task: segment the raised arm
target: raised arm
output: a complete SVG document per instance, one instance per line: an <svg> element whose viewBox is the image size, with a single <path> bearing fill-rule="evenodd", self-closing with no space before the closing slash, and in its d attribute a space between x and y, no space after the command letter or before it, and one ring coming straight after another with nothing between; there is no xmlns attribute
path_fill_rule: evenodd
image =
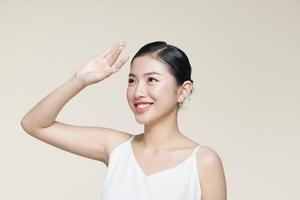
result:
<svg viewBox="0 0 300 200"><path fill-rule="evenodd" d="M99 82L110 76L119 70L126 62L129 58L118 59L120 54L125 47L125 43L117 43L100 55L95 57L85 65L79 68L74 75L60 86L45 97L25 114L21 121L21 125L26 132L32 136L49 144L69 152L89 158L101 161L107 163L107 151L108 145L122 135L126 136L127 134L123 132L107 128L95 127L87 127L70 125L56 121L54 121L61 110L68 101L82 90L89 85Z"/></svg>

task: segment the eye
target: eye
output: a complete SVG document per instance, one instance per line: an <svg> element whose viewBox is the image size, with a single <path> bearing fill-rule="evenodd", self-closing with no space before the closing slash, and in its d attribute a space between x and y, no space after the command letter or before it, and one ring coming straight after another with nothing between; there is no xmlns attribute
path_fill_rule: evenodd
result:
<svg viewBox="0 0 300 200"><path fill-rule="evenodd" d="M148 80L150 82L157 82L158 80L152 77L149 77Z"/></svg>
<svg viewBox="0 0 300 200"><path fill-rule="evenodd" d="M128 82L128 84L130 84L134 82L134 79L129 79Z"/></svg>

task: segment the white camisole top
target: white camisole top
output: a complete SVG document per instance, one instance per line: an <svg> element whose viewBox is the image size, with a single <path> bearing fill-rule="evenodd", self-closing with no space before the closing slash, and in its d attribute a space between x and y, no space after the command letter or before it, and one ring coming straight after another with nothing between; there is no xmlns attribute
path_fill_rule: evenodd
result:
<svg viewBox="0 0 300 200"><path fill-rule="evenodd" d="M133 153L132 145L133 135L131 138L115 147L110 154L108 167L101 198L103 200L200 200L201 196L201 190L198 171L196 153L200 145L195 148L190 156L182 162L174 167L163 171L148 175L145 174L137 162Z"/></svg>

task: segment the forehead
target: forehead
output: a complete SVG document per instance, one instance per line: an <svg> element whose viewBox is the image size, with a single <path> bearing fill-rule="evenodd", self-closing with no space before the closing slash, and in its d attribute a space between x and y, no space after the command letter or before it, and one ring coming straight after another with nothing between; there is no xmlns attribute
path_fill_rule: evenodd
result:
<svg viewBox="0 0 300 200"><path fill-rule="evenodd" d="M144 55L146 56L141 56L134 59L131 66L130 70L131 71L129 72L137 75L146 73L151 72L157 72L164 75L170 75L169 70L167 64L166 64L162 62L150 55Z"/></svg>

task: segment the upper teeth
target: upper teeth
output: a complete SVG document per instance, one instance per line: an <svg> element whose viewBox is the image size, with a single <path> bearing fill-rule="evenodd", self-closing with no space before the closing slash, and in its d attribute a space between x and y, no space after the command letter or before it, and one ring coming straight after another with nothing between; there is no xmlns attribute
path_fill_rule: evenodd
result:
<svg viewBox="0 0 300 200"><path fill-rule="evenodd" d="M140 108L144 108L149 106L151 104L148 103L146 104L137 104L137 107Z"/></svg>

